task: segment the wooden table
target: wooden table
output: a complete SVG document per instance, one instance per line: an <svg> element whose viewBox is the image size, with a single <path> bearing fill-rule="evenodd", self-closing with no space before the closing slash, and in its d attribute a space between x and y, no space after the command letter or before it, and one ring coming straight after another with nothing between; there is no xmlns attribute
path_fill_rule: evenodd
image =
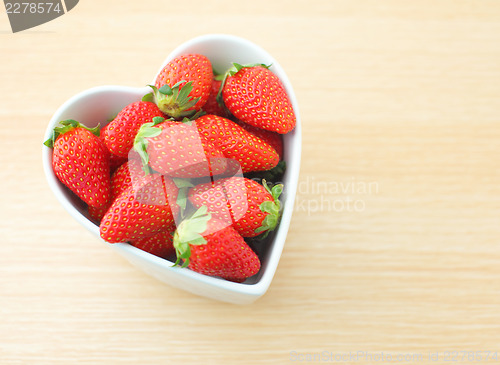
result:
<svg viewBox="0 0 500 365"><path fill-rule="evenodd" d="M289 2L256 0L244 6L227 1L154 1L82 0L70 13L38 27L12 35L5 12L0 15L0 103L2 190L0 265L0 364L238 364L307 362L380 363L441 363L454 358L461 363L498 363L500 355L500 313L500 5L498 1L393 0ZM299 100L303 125L303 155L297 204L280 265L268 293L251 306L238 306L212 301L166 286L136 269L76 223L56 201L44 178L41 162L42 135L53 112L72 95L93 86L107 84L141 86L149 82L168 53L180 43L204 33L230 33L247 38L273 53L287 72Z"/></svg>

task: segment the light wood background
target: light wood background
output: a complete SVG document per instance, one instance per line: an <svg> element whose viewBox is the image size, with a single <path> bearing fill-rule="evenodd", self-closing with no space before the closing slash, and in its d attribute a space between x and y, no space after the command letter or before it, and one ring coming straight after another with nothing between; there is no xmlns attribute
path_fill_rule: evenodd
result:
<svg viewBox="0 0 500 365"><path fill-rule="evenodd" d="M350 363L377 363L413 358L414 363L444 363L445 351L500 351L500 1L393 0L255 1L156 1L82 0L71 12L51 22L13 35L2 7L0 17L0 163L1 169L0 320L0 364L222 364L289 363L311 360ZM56 201L46 183L41 164L42 137L52 113L69 97L89 87L106 84L142 86L149 82L168 53L179 44L197 35L220 32L244 36L271 52L287 72L299 100L303 125L303 152L299 193L292 224L276 276L267 294L251 306L238 306L211 301L165 285L137 270L77 224ZM457 363L497 363L474 357L467 358Z"/></svg>

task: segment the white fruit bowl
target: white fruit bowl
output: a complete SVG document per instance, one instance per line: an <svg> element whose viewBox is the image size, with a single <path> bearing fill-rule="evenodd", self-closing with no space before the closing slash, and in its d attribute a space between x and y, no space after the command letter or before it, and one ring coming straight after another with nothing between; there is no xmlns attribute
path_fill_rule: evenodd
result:
<svg viewBox="0 0 500 365"><path fill-rule="evenodd" d="M296 129L284 136L284 159L288 165L283 180L285 188L281 198L283 210L280 224L268 242L261 259L261 269L258 274L243 283L230 282L219 278L202 275L185 268L173 267L173 262L155 256L134 247L126 243L106 244L145 272L165 283L199 295L230 303L247 304L254 301L266 292L276 271L286 238L293 210L299 174L301 151L301 127L299 110L293 89L284 71L276 60L266 51L249 41L235 36L219 34L212 34L195 38L180 45L168 56L158 72L172 59L180 54L197 53L205 55L210 59L215 70L222 73L234 62L242 64L257 63L272 64L270 69L281 79L291 100L297 119ZM100 123L102 127L110 117L117 114L124 106L140 99L152 90L147 86L138 88L119 86L101 86L86 90L72 97L57 110L50 121L45 134L45 139L49 138L54 127L61 121L67 119L75 119L88 126L94 126ZM85 206L57 180L52 168L52 149L43 146L43 166L48 183L60 203L81 225L101 239L99 233L99 227L87 218ZM150 84L154 84L155 76Z"/></svg>

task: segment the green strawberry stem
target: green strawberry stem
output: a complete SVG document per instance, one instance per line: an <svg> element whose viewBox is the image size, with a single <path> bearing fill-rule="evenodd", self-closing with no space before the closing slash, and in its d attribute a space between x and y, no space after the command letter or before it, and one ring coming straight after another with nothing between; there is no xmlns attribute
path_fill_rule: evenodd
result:
<svg viewBox="0 0 500 365"><path fill-rule="evenodd" d="M59 136L64 134L76 128L85 128L93 134L99 137L100 133L100 124L93 128L88 127L73 119L69 119L59 122L58 126L53 129L52 134L43 144L49 148L53 148L55 141Z"/></svg>
<svg viewBox="0 0 500 365"><path fill-rule="evenodd" d="M154 117L152 122L149 122L142 125L137 134L134 140L133 148L139 155L141 159L142 165L143 170L147 175L151 173L149 166L149 155L147 154L148 138L156 137L162 132L161 128L155 127L158 124L164 121L165 119L161 117Z"/></svg>
<svg viewBox="0 0 500 365"><path fill-rule="evenodd" d="M187 267L189 264L189 259L191 255L190 245L202 245L207 243L206 239L201 234L206 231L208 222L211 218L211 214L207 212L207 206L203 206L196 210L191 217L182 221L177 228L174 234L173 241L177 259L173 266L179 265L181 259L185 261L181 267Z"/></svg>
<svg viewBox="0 0 500 365"><path fill-rule="evenodd" d="M278 184L274 186L270 189L265 179L263 179L262 184L268 193L272 195L273 201L266 201L260 204L259 208L260 208L263 213L268 213L264 219L261 226L255 230L255 234L256 233L266 232L262 238L265 238L272 231L276 228L279 221L280 216L281 212L281 202L279 201L279 197L283 190L283 184Z"/></svg>
<svg viewBox="0 0 500 365"><path fill-rule="evenodd" d="M167 115L177 119L180 118L193 115L196 111L194 110L190 110L201 98L193 98L188 95L193 91L192 81L187 82L183 80L177 83L172 87L166 84L159 89L155 86L149 85L153 90L154 99L159 109Z"/></svg>

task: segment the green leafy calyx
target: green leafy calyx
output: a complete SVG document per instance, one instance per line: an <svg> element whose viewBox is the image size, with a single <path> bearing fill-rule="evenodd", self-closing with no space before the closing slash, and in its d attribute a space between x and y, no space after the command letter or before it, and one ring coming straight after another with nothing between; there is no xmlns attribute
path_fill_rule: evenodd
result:
<svg viewBox="0 0 500 365"><path fill-rule="evenodd" d="M268 69L271 67L271 64L268 65L260 63L247 64L243 65L238 63L233 63L233 66L226 72L231 76L233 76L242 69L244 68L261 67Z"/></svg>
<svg viewBox="0 0 500 365"><path fill-rule="evenodd" d="M181 218L184 218L186 209L187 207L188 196L188 192L190 188L194 187L194 186L190 179L184 178L173 178L173 181L179 190L178 189L178 193L176 203L179 206Z"/></svg>
<svg viewBox="0 0 500 365"><path fill-rule="evenodd" d="M271 190L266 182L263 178L262 183L267 192L272 196L273 200L261 203L259 207L263 213L267 213L267 214L263 221L261 226L255 230L255 234L256 233L266 232L266 235L277 227L281 213L281 203L279 198L283 190L283 184L274 185Z"/></svg>
<svg viewBox="0 0 500 365"><path fill-rule="evenodd" d="M154 117L152 122L149 122L142 125L137 134L134 140L133 148L139 155L141 159L143 167L143 171L147 174L151 173L150 172L149 166L149 156L147 152L148 139L155 137L161 134L162 129L155 126L165 120L161 117Z"/></svg>
<svg viewBox="0 0 500 365"><path fill-rule="evenodd" d="M175 266L179 264L180 260L184 260L182 267L188 267L191 254L190 245L202 245L207 243L206 239L201 234L207 230L208 223L211 218L211 214L207 212L207 206L202 206L189 218L182 221L177 228L174 234L173 243L177 257L177 259L174 265Z"/></svg>
<svg viewBox="0 0 500 365"><path fill-rule="evenodd" d="M100 134L100 124L93 128L88 127L73 119L70 119L59 122L59 125L54 128L51 135L43 144L49 148L53 148L55 142L58 137L76 128L82 128L86 129L99 138Z"/></svg>
<svg viewBox="0 0 500 365"><path fill-rule="evenodd" d="M146 102L154 102L155 100L154 98L154 94L152 93L147 93L149 94L144 95L141 100L141 101Z"/></svg>
<svg viewBox="0 0 500 365"><path fill-rule="evenodd" d="M160 110L169 116L177 119L192 115L196 113L196 111L192 109L201 98L193 98L189 96L193 89L192 81L187 82L183 80L171 87L166 84L159 88L149 84L153 91L154 100Z"/></svg>

